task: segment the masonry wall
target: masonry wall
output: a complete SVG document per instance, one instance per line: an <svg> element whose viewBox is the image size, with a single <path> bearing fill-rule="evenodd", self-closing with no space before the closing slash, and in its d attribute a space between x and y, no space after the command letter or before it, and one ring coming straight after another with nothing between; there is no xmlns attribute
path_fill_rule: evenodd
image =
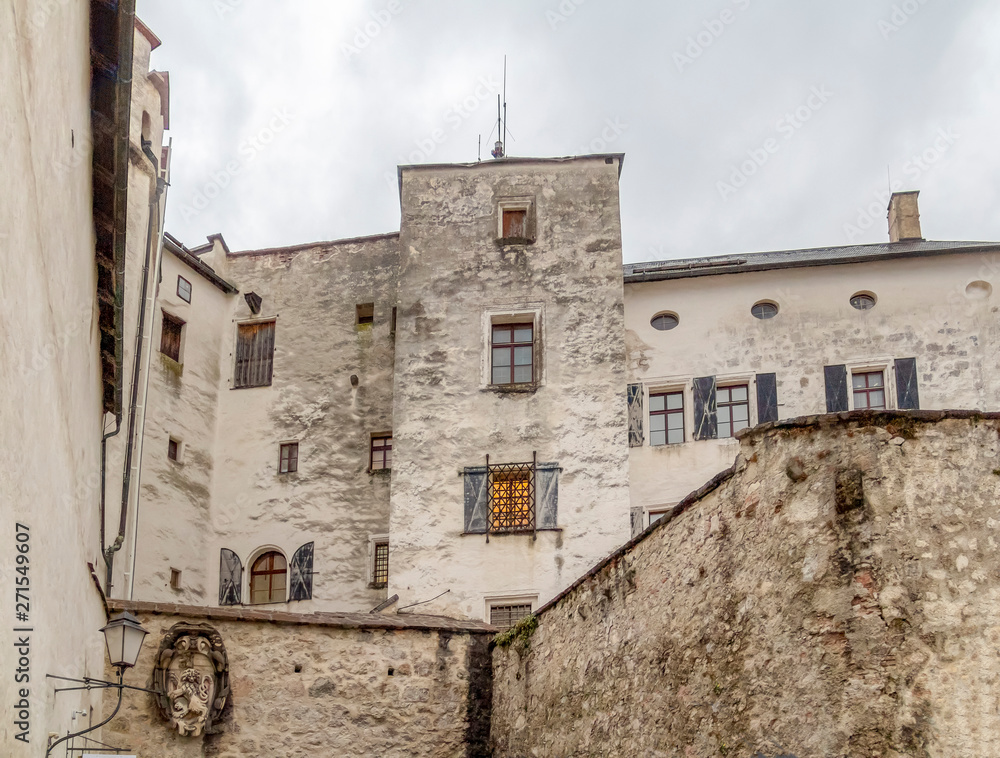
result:
<svg viewBox="0 0 1000 758"><path fill-rule="evenodd" d="M996 504L1000 493L1000 415L861 412L764 425L743 437L735 470L719 478L581 580L540 615L538 629L526 641L496 649L493 730L498 756L563 755L776 757L881 756L950 757L996 754L1000 746L1000 681L995 652L1000 626L996 611L1000 557Z"/></svg>
<svg viewBox="0 0 1000 758"><path fill-rule="evenodd" d="M997 293L1000 258L995 252L948 254L873 262L696 277L625 284L625 308L630 382L640 383L648 400L649 392L682 390L685 394L685 443L651 446L648 430L648 401L644 406L644 444L630 449L630 489L632 506L647 513L674 505L719 470L731 464L739 446L734 439L694 440L693 377L715 376L718 384L749 384L751 425L757 422L756 374L776 374L779 419L825 412L824 365L846 364L849 370L884 370L888 408L897 408L894 360L915 357L921 409L955 408L993 410L1000 408L1000 381L993 369L1000 336ZM652 317L663 311L676 313L680 324L674 329L659 332L649 324ZM859 311L850 306L850 298L857 292L871 292L878 300L873 310ZM765 300L780 307L776 317L764 321L751 316L751 306Z"/></svg>
<svg viewBox="0 0 1000 758"><path fill-rule="evenodd" d="M208 610L182 606L118 603L114 607L131 609L149 632L136 668L126 673L127 682L147 687L163 634L178 622L210 623L223 637L230 667L231 703L223 712L220 732L196 738L178 736L156 708L152 696L128 691L121 713L103 730L102 739L135 754L160 758L271 756L404 757L483 758L489 754L489 627L436 617L335 614L303 615L231 609Z"/></svg>
<svg viewBox="0 0 1000 758"><path fill-rule="evenodd" d="M393 419L395 441L391 520L389 593L400 595L400 606L435 599L422 609L461 617L485 618L492 598L542 603L628 537L627 456L618 171L620 156L594 156L562 161L502 161L462 166L403 167L399 297ZM531 463L533 452L539 461L559 464L557 528L533 533L468 534L464 518L464 469L492 463ZM490 384L490 325L492 319L535 322L535 386L510 392ZM511 197L530 200L536 233L531 244L498 243L499 203Z"/></svg>

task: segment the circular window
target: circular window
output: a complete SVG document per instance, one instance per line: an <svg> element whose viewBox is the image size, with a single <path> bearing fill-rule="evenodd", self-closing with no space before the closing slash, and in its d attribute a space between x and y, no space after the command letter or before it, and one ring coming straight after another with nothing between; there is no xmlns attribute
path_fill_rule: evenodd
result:
<svg viewBox="0 0 1000 758"><path fill-rule="evenodd" d="M975 299L979 300L989 298L992 293L992 286L989 282L981 281L974 281L967 285L965 292L970 299Z"/></svg>
<svg viewBox="0 0 1000 758"><path fill-rule="evenodd" d="M769 301L760 301L752 306L751 311L752 315L758 319L764 320L772 318L776 316L778 312L778 305Z"/></svg>
<svg viewBox="0 0 1000 758"><path fill-rule="evenodd" d="M868 310L874 308L877 299L871 293L858 293L851 297L850 302L851 306L858 310Z"/></svg>
<svg viewBox="0 0 1000 758"><path fill-rule="evenodd" d="M679 319L677 315L672 313L660 313L653 317L650 322L654 329L663 331L672 329L678 326L679 322Z"/></svg>

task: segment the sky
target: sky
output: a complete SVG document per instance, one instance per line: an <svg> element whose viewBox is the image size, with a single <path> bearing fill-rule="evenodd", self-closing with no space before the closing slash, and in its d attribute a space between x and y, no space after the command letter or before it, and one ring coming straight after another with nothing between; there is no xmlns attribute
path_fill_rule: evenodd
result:
<svg viewBox="0 0 1000 758"><path fill-rule="evenodd" d="M643 0L286 0L138 0L137 13L162 40L150 66L170 72L173 158L166 229L191 247L220 231L234 252L399 231L398 164L490 161L506 55L507 155L545 157L612 152L626 154L620 187L624 262L888 241L886 210L889 190L919 190L923 236L933 240L1000 240L1000 4L992 0L722 0L678 2Z"/></svg>

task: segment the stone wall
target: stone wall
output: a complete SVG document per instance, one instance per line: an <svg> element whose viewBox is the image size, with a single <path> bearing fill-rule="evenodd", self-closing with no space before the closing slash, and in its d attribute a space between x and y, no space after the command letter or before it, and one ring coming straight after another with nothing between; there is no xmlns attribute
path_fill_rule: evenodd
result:
<svg viewBox="0 0 1000 758"><path fill-rule="evenodd" d="M493 733L499 756L555 755L795 757L862 756L986 756L1000 750L1000 666L998 662L1000 574L997 503L1000 492L1000 415L953 412L870 413L856 412L763 425L743 435L736 464L540 610L538 630L494 651Z"/></svg>
<svg viewBox="0 0 1000 758"><path fill-rule="evenodd" d="M221 634L229 658L231 694L216 733L186 738L172 731L149 694L127 692L121 713L103 730L102 740L136 754L160 758L269 756L287 758L298 756L426 756L456 758L488 755L490 673L488 648L492 629L484 624L430 616L351 614L300 614L112 601L113 609L134 612L149 632L136 668L126 673L126 684L150 687L153 666L163 635L177 623L208 623ZM104 701L107 714L115 706L111 694Z"/></svg>

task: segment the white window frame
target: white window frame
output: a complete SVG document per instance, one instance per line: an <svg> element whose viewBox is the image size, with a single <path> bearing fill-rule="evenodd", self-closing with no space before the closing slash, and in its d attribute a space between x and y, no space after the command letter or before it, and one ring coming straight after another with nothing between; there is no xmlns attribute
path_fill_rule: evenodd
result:
<svg viewBox="0 0 1000 758"><path fill-rule="evenodd" d="M856 410L854 402L853 374L858 373L868 373L881 371L883 375L886 410L893 410L897 408L895 373L894 362L892 358L880 358L875 360L846 362L848 391L848 408L852 411Z"/></svg>
<svg viewBox="0 0 1000 758"><path fill-rule="evenodd" d="M677 501L673 503L651 505L643 508L644 518L644 522L643 529L647 528L653 524L652 516L659 513L659 518L668 515L678 505Z"/></svg>
<svg viewBox="0 0 1000 758"><path fill-rule="evenodd" d="M482 344L481 389L491 389L498 388L516 390L544 386L546 369L543 357L543 347L545 343L543 331L544 315L543 305L539 303L525 303L517 305L506 306L502 305L484 309L481 322ZM534 380L531 384L511 385L498 385L492 383L492 330L494 325L525 323L531 321L533 328L533 374Z"/></svg>
<svg viewBox="0 0 1000 758"><path fill-rule="evenodd" d="M525 590L523 591L514 591L494 593L486 593L484 596L484 621L490 624L491 613L491 609L496 606L526 605L530 605L531 609L531 613L535 613L539 607L538 600L540 593L534 590Z"/></svg>
<svg viewBox="0 0 1000 758"><path fill-rule="evenodd" d="M375 584L374 569L376 544L390 544L390 535L386 533L384 534L369 535L368 540L367 560L366 569L366 583L369 587ZM386 586L389 584L387 580Z"/></svg>

